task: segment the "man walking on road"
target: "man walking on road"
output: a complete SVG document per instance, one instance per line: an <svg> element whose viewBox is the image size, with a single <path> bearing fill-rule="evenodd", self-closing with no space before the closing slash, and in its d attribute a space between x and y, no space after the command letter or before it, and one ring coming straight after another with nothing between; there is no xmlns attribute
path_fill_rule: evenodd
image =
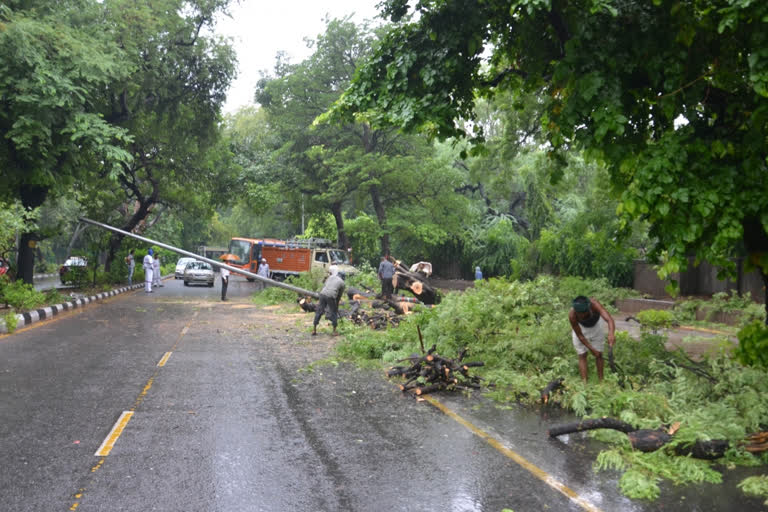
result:
<svg viewBox="0 0 768 512"><path fill-rule="evenodd" d="M161 271L160 267L161 263L159 253L153 260L153 282L154 286L158 287L162 287L161 278Z"/></svg>
<svg viewBox="0 0 768 512"><path fill-rule="evenodd" d="M323 314L325 314L326 318L330 321L333 327L332 335L338 335L337 328L338 306L345 287L344 281L345 277L345 272L337 272L336 274L332 274L327 278L323 287L320 293L320 299L314 316L312 336L317 335L317 326Z"/></svg>
<svg viewBox="0 0 768 512"><path fill-rule="evenodd" d="M132 278L134 273L135 267L134 249L131 249L126 259L126 263L128 267L128 285L131 286L132 284Z"/></svg>
<svg viewBox="0 0 768 512"><path fill-rule="evenodd" d="M394 265L389 260L388 255L383 255L378 270L378 278L380 279L382 287L381 292L382 297L387 299L390 298L394 290L393 289L392 279L395 272Z"/></svg>
<svg viewBox="0 0 768 512"><path fill-rule="evenodd" d="M145 293L152 293L153 267L153 250L151 247L143 259L143 266L145 274Z"/></svg>
<svg viewBox="0 0 768 512"><path fill-rule="evenodd" d="M588 370L587 363L587 351L591 352L595 356L598 379L603 380L604 361L602 356L606 334L604 325L608 324L608 344L612 348L615 343L615 324L613 318L597 300L588 298L584 296L578 296L573 300L572 307L569 313L569 318L572 328L572 342L579 358L579 369L582 380L587 383Z"/></svg>
<svg viewBox="0 0 768 512"><path fill-rule="evenodd" d="M230 271L223 267L220 269L221 283L221 301L227 301L226 295L227 291L229 277L230 275ZM229 264L233 261L226 259L224 263Z"/></svg>

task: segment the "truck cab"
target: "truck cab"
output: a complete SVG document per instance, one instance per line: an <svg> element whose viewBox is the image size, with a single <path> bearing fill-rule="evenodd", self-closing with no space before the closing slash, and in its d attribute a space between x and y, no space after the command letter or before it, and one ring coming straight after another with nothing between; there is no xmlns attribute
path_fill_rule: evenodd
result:
<svg viewBox="0 0 768 512"><path fill-rule="evenodd" d="M358 272L351 264L347 252L342 249L336 248L330 240L319 238L302 239L294 238L286 242L288 248L292 248L308 250L310 257L310 269L316 271L329 272L331 266L334 266L340 271L351 274Z"/></svg>

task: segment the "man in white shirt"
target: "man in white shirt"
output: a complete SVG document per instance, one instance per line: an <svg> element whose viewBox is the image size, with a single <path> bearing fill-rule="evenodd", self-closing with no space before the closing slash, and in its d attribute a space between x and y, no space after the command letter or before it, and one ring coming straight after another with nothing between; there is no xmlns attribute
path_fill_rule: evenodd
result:
<svg viewBox="0 0 768 512"><path fill-rule="evenodd" d="M153 282L154 286L159 287L163 286L161 282L160 257L158 254L153 260Z"/></svg>
<svg viewBox="0 0 768 512"><path fill-rule="evenodd" d="M131 286L132 284L132 279L134 272L135 268L134 249L131 249L128 255L125 260L128 267L128 285Z"/></svg>
<svg viewBox="0 0 768 512"><path fill-rule="evenodd" d="M221 301L227 301L226 295L230 273L228 269L221 267L220 272L222 285L221 292ZM224 260L224 263L229 264L231 263L231 260Z"/></svg>
<svg viewBox="0 0 768 512"><path fill-rule="evenodd" d="M152 293L153 267L153 250L151 247L146 254L143 259L143 266L145 274L145 293Z"/></svg>

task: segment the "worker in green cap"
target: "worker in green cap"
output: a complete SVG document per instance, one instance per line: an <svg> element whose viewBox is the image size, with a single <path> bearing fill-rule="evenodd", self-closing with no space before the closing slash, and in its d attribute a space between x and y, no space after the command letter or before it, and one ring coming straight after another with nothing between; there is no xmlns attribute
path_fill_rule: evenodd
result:
<svg viewBox="0 0 768 512"><path fill-rule="evenodd" d="M586 383L588 374L587 363L587 352L591 352L595 356L598 378L601 382L603 378L604 361L602 356L606 337L605 326L608 325L608 343L611 348L615 343L615 323L609 312L595 299L582 296L578 296L573 300L569 315L569 319L572 329L572 339L573 345L579 357L579 369L582 380Z"/></svg>

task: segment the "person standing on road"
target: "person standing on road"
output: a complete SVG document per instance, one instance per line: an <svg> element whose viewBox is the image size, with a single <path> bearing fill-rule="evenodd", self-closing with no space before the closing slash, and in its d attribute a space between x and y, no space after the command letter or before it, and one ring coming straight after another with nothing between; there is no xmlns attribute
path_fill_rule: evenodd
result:
<svg viewBox="0 0 768 512"><path fill-rule="evenodd" d="M270 276L270 269L266 258L261 257L260 264L258 268L257 275L267 278L271 277Z"/></svg>
<svg viewBox="0 0 768 512"><path fill-rule="evenodd" d="M383 255L378 270L378 278L380 279L382 287L381 292L382 297L388 299L390 298L394 290L392 281L395 271L394 266L387 255Z"/></svg>
<svg viewBox="0 0 768 512"><path fill-rule="evenodd" d="M345 272L338 272L329 276L326 280L320 294L319 302L315 311L312 335L317 335L317 326L323 314L331 323L333 327L332 336L338 336L337 327L338 309L339 303L345 288Z"/></svg>
<svg viewBox="0 0 768 512"><path fill-rule="evenodd" d="M128 285L131 286L132 284L132 278L134 273L135 267L134 249L131 249L128 254L125 260L128 267Z"/></svg>
<svg viewBox="0 0 768 512"><path fill-rule="evenodd" d="M153 267L153 250L151 247L143 259L143 266L145 274L145 293L152 293Z"/></svg>
<svg viewBox="0 0 768 512"><path fill-rule="evenodd" d="M221 301L227 301L226 295L227 291L230 274L229 270L223 267L220 268L221 284ZM233 260L227 259L223 261L226 264L231 264Z"/></svg>
<svg viewBox="0 0 768 512"><path fill-rule="evenodd" d="M475 280L481 280L483 279L483 275L480 267L478 266L476 266L475 271Z"/></svg>
<svg viewBox="0 0 768 512"><path fill-rule="evenodd" d="M270 278L270 269L266 258L262 257L257 271L257 275L266 278ZM258 282L259 289L262 290L266 288L266 283L262 282Z"/></svg>
<svg viewBox="0 0 768 512"><path fill-rule="evenodd" d="M583 296L578 296L573 300L571 309L568 316L572 327L572 342L579 358L579 369L582 380L587 383L588 370L587 359L587 352L591 352L595 358L599 382L603 380L604 361L602 356L606 334L604 325L608 324L608 344L612 348L615 343L615 324L612 317L599 301Z"/></svg>
<svg viewBox="0 0 768 512"><path fill-rule="evenodd" d="M153 260L153 285L157 287L161 287L165 286L161 283L160 255L158 254Z"/></svg>

